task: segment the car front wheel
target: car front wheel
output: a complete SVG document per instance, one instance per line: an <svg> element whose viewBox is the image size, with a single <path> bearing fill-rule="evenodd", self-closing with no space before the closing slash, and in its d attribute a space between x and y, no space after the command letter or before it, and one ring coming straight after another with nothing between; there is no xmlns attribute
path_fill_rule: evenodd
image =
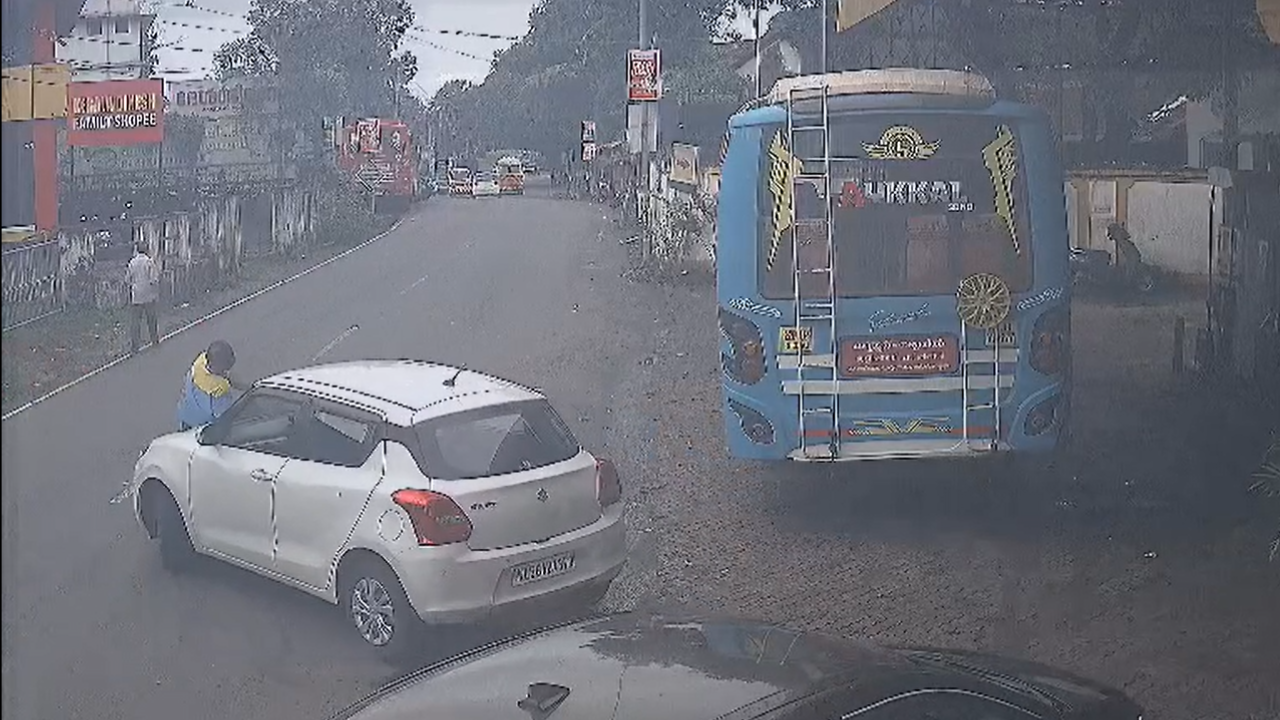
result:
<svg viewBox="0 0 1280 720"><path fill-rule="evenodd" d="M187 570L195 556L195 550L180 509L175 499L167 490L152 490L157 512L156 518L161 560L163 567L170 572L177 574Z"/></svg>
<svg viewBox="0 0 1280 720"><path fill-rule="evenodd" d="M370 560L361 562L346 575L343 596L344 614L354 627L359 637L385 660L397 662L410 659L420 648L423 637L424 625L412 607L400 582L393 571L382 562Z"/></svg>

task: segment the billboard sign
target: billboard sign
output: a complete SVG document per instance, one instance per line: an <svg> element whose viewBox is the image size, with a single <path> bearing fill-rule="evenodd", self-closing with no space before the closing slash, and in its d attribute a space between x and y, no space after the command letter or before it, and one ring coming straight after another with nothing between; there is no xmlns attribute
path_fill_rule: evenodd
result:
<svg viewBox="0 0 1280 720"><path fill-rule="evenodd" d="M274 87L255 79L235 79L224 82L208 79L169 81L165 87L168 103L167 112L174 115L188 115L214 119L218 118L243 116L248 111L256 111L273 115L279 110Z"/></svg>
<svg viewBox="0 0 1280 720"><path fill-rule="evenodd" d="M628 97L628 102L648 102L660 100L662 94L661 79L661 68L660 51L656 49L646 50L633 49L628 51L627 61Z"/></svg>
<svg viewBox="0 0 1280 720"><path fill-rule="evenodd" d="M57 63L2 68L3 105L3 122L55 119L66 118L67 107L67 87L70 82L71 71L69 65Z"/></svg>
<svg viewBox="0 0 1280 720"><path fill-rule="evenodd" d="M74 82L67 85L67 144L74 147L122 146L161 143L163 139L163 120L165 107L164 81L159 79L140 80L115 80L98 82Z"/></svg>
<svg viewBox="0 0 1280 720"><path fill-rule="evenodd" d="M672 161L669 175L671 182L687 186L695 186L699 184L698 146L678 143L672 143Z"/></svg>

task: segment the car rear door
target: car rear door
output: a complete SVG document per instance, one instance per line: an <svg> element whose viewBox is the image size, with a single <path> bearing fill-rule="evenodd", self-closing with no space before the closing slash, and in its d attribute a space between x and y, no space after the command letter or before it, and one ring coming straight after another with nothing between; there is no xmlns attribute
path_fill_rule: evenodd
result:
<svg viewBox="0 0 1280 720"><path fill-rule="evenodd" d="M469 546L476 550L489 550L545 541L596 522L602 515L596 492L596 467L594 458L580 448L571 431L546 400L538 399L490 405L444 415L414 426L431 479L431 490L449 495L466 512L473 526Z"/></svg>

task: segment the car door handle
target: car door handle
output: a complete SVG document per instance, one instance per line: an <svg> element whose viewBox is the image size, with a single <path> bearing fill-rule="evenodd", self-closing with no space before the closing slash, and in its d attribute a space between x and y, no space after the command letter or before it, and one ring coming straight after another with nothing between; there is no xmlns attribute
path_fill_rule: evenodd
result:
<svg viewBox="0 0 1280 720"><path fill-rule="evenodd" d="M270 482L273 480L273 476L263 469L256 469L250 472L251 478L259 482Z"/></svg>

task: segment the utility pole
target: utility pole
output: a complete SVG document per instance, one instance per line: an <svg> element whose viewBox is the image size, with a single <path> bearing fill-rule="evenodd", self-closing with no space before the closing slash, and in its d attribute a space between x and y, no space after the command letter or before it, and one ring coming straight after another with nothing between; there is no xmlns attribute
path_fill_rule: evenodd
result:
<svg viewBox="0 0 1280 720"><path fill-rule="evenodd" d="M640 186L641 211L643 215L644 231L643 250L646 261L651 255L652 238L649 231L651 204L649 195L650 191L650 157L648 141L649 135L650 113L649 102L640 102L641 122L640 132L641 158L639 178ZM649 0L639 0L639 43L642 50L650 49L651 42L650 37L648 11Z"/></svg>
<svg viewBox="0 0 1280 720"><path fill-rule="evenodd" d="M753 0L753 21L754 55L755 99L761 97L762 92L760 35L761 31L760 0Z"/></svg>
<svg viewBox="0 0 1280 720"><path fill-rule="evenodd" d="M828 71L828 17L829 13L828 6L828 0L820 0L821 30L821 72L825 75ZM824 85L828 82L824 79Z"/></svg>

